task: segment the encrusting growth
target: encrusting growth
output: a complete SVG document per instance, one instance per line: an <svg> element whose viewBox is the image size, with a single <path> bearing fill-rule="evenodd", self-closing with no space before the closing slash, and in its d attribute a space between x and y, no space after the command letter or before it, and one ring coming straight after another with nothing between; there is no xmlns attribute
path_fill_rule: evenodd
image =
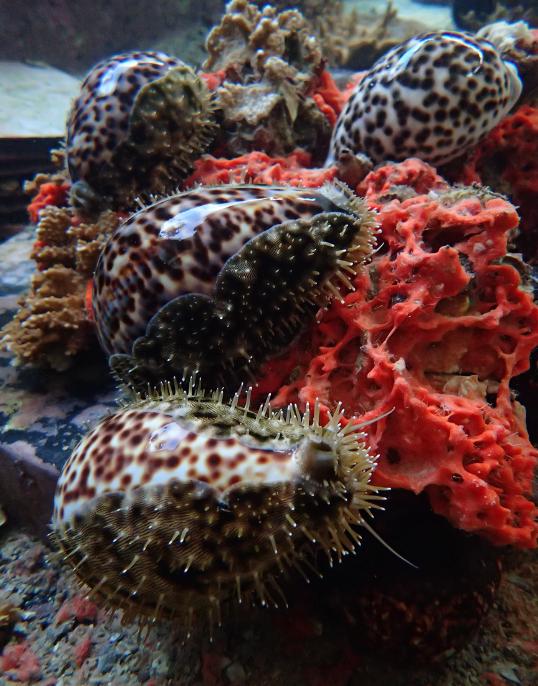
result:
<svg viewBox="0 0 538 686"><path fill-rule="evenodd" d="M54 536L80 581L90 588L90 595L112 607L122 609L126 618L175 618L186 623L188 632L195 612L208 610L210 618L219 622L222 603L234 602L277 606L286 602L278 579L293 567L306 576L315 569L317 551L324 551L331 561L354 551L361 539L357 526L368 526L363 519L383 498L370 482L376 459L368 450L361 424L341 424L343 414L339 407L331 415L317 403L303 414L292 404L285 410L273 411L268 400L256 411L250 408L250 391L225 402L222 391L206 393L192 377L186 390L177 383L165 384L102 420L75 449L58 482L53 521Z"/></svg>

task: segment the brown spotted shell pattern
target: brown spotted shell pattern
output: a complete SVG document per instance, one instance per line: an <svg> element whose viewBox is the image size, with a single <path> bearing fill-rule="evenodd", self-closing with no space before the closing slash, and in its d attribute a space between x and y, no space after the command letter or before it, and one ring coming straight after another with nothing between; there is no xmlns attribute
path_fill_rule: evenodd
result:
<svg viewBox="0 0 538 686"><path fill-rule="evenodd" d="M503 58L495 46L488 41L458 32L445 31L421 34L395 47L380 58L359 82L338 119L332 137L329 161L340 160L346 151L367 154L375 163L417 157L436 165L444 164L456 158L475 145L511 110L521 94L522 84L515 64Z"/></svg>
<svg viewBox="0 0 538 686"><path fill-rule="evenodd" d="M250 393L240 402L239 392L229 401L224 401L222 392L206 393L191 381L188 390L170 384L101 420L72 453L58 482L53 519L53 534L81 582L88 586L93 597L125 612L127 617L174 618L190 627L199 608L218 621L222 604L231 601L273 605L286 603L280 584L284 573L295 568L308 576L319 550L333 560L353 551L361 540L357 526L369 526L363 518L382 498L369 482L375 464L357 424L341 427L342 413L325 414L323 423L319 404L302 415L293 407L275 413L267 401L257 412L250 410Z"/></svg>
<svg viewBox="0 0 538 686"><path fill-rule="evenodd" d="M159 52L137 51L114 56L97 64L86 77L68 118L66 147L68 170L75 185L72 194L74 202L87 206L93 201L96 206L112 205L120 209L127 207L138 194L160 193L176 185L188 172L194 159L204 151L216 132L209 92L204 83L191 68L178 59Z"/></svg>
<svg viewBox="0 0 538 686"><path fill-rule="evenodd" d="M99 339L117 375L127 384L144 391L147 386L197 371L214 383L237 383L267 358L284 349L314 317L317 310L332 297L341 297L340 288L353 289L352 281L372 249L374 218L361 201L342 185L330 184L318 189L247 185L197 188L162 199L134 214L118 228L103 250L94 275L93 306Z"/></svg>

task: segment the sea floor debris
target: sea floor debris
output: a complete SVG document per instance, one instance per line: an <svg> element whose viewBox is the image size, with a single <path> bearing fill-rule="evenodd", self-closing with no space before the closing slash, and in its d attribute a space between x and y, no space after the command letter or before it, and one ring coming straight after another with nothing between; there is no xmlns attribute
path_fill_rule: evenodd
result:
<svg viewBox="0 0 538 686"><path fill-rule="evenodd" d="M157 626L140 638L136 625L123 626L117 614L107 616L84 598L47 547L25 534L13 532L4 534L0 542L0 568L2 572L2 607L6 600L18 609L19 617L12 627L7 645L0 660L0 683L4 686L36 683L45 686L138 686L220 686L255 683L262 686L286 683L296 686L320 686L329 682L339 686L380 686L387 683L397 686L502 686L509 684L532 686L538 677L535 654L538 637L538 555L505 555L505 570L494 606L476 636L460 653L433 667L417 669L407 667L389 668L350 645L348 628L329 618L319 616L312 606L307 613L298 600L289 611L261 610L235 620L217 633L212 644L196 636L184 645L178 644L166 625Z"/></svg>

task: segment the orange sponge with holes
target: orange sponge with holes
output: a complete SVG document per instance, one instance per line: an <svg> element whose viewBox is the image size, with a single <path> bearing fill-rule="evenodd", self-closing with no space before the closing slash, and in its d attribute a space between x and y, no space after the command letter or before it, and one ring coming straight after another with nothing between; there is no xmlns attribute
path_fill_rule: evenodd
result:
<svg viewBox="0 0 538 686"><path fill-rule="evenodd" d="M517 212L509 202L478 188L451 188L427 164L413 158L397 165L387 165L369 174L357 189L379 213L381 231L379 248L367 272L356 278L356 291L331 307L291 353L267 366L259 388L280 387L275 404L312 402L317 396L329 407L342 400L347 414L356 414L364 421L393 409L391 414L370 427L370 440L381 456L374 480L381 485L428 493L434 510L445 516L457 527L482 534L494 543L531 547L536 546L536 508L531 498L531 486L538 455L527 437L524 410L510 392L510 378L528 369L531 349L538 344L538 310L527 287L524 266L517 256L507 255L507 240L518 224Z"/></svg>

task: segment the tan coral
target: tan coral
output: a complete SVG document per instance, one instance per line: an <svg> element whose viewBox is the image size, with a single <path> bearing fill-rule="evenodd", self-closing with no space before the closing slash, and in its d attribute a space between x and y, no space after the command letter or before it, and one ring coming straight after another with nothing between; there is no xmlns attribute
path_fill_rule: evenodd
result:
<svg viewBox="0 0 538 686"><path fill-rule="evenodd" d="M372 18L365 15L354 14L354 23L350 22L347 26L333 21L332 31L327 33L325 38L327 42L331 42L331 33L333 37L332 40L335 46L340 48L340 57L342 64L352 64L353 68L360 69L368 68L384 53L401 41L401 36L391 36L390 26L397 19L397 11L391 1L389 0L382 14Z"/></svg>
<svg viewBox="0 0 538 686"><path fill-rule="evenodd" d="M0 344L13 352L19 364L30 364L64 370L70 366L75 355L89 346L93 337L93 325L86 310L86 289L105 240L117 225L119 220L114 212L104 212L94 224L81 224L72 227L74 219L72 210L49 206L41 211L31 258L35 260L38 270L32 279L29 291L21 298L19 312L3 329ZM42 183L50 182L49 175L38 175L30 185L37 193Z"/></svg>
<svg viewBox="0 0 538 686"><path fill-rule="evenodd" d="M233 67L243 80L257 80L264 75L266 61L271 57L281 57L295 69L298 74L314 74L323 60L319 43L311 33L309 24L300 12L293 10L278 13L273 6L267 5L261 10L246 0L233 0L226 7L226 12L219 25L213 28L206 41L206 48L209 56L204 65L204 70L213 71Z"/></svg>
<svg viewBox="0 0 538 686"><path fill-rule="evenodd" d="M427 26L415 20L400 18L394 4L388 0L385 9L380 12L361 12L354 9L350 12L341 0L302 0L294 5L309 22L312 32L320 43L323 56L331 66L344 66L357 70L367 69L385 52L407 38L427 30ZM285 8L288 4L284 0L271 3L277 10ZM263 6L266 0L257 0L258 4Z"/></svg>
<svg viewBox="0 0 538 686"><path fill-rule="evenodd" d="M346 64L352 51L352 47L358 40L362 43L363 33L373 34L380 21L374 22L373 28L371 19L366 22L363 16L362 22L355 8L350 12L346 9L342 0L302 0L296 4L297 9L301 12L308 21L314 34L320 42L323 55L331 66L342 65ZM287 3L283 2L277 2L275 7L285 7ZM396 15L396 11L392 10L391 18ZM368 43L374 42L369 39ZM263 4L262 0L258 4ZM375 36L379 38L384 36Z"/></svg>
<svg viewBox="0 0 538 686"><path fill-rule="evenodd" d="M311 26L297 10L288 10L280 13L268 5L260 9L244 0L234 0L226 6L226 13L220 24L213 29L207 39L208 58L203 66L206 71L225 71L225 80L215 93L226 138L224 142L230 155L235 156L257 149L273 155L287 154L300 145L322 158L327 148L330 126L324 117L319 117L310 95L315 88L324 65L320 43L312 33Z"/></svg>
<svg viewBox="0 0 538 686"><path fill-rule="evenodd" d="M388 0L385 8L379 13L365 13L357 12L350 15L342 14L340 21L333 19L333 24L321 22L320 30L320 37L325 51L337 57L336 63L356 71L368 69L384 54L389 50L407 39L431 29L427 24L415 19L400 17L392 0ZM335 63L333 56L330 63Z"/></svg>
<svg viewBox="0 0 538 686"><path fill-rule="evenodd" d="M111 211L105 211L100 216L98 221L94 223L83 223L79 225L71 227L68 231L69 238L75 242L74 256L76 271L88 278L92 277L96 266L99 255L107 239L117 226L119 222L117 213Z"/></svg>
<svg viewBox="0 0 538 686"><path fill-rule="evenodd" d="M41 211L40 220L36 230L36 238L38 242L47 245L64 245L68 243L67 229L69 228L71 221L71 214L69 210L53 206L48 206Z"/></svg>

